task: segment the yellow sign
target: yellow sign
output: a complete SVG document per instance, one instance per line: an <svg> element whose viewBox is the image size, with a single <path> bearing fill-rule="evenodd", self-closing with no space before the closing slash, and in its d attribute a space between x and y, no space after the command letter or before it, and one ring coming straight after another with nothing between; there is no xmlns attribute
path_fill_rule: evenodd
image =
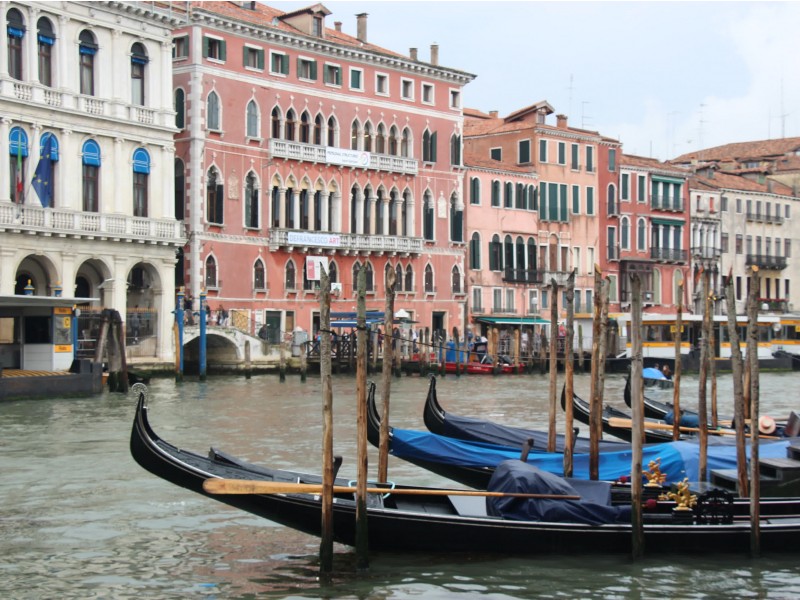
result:
<svg viewBox="0 0 800 600"><path fill-rule="evenodd" d="M675 334L677 327L676 325L671 325L670 328L670 332ZM685 332L684 331L684 327L685 326L681 325L681 333Z"/></svg>
<svg viewBox="0 0 800 600"><path fill-rule="evenodd" d="M59 315L71 315L72 313L72 309L68 307L54 307L53 310L54 314Z"/></svg>
<svg viewBox="0 0 800 600"><path fill-rule="evenodd" d="M795 332L800 332L800 325L796 325L798 326L795 326Z"/></svg>
<svg viewBox="0 0 800 600"><path fill-rule="evenodd" d="M63 353L72 352L73 348L71 344L69 345L55 345L53 350L57 353Z"/></svg>
<svg viewBox="0 0 800 600"><path fill-rule="evenodd" d="M63 320L63 327L66 328L70 328L71 324L71 318L69 317L64 317Z"/></svg>

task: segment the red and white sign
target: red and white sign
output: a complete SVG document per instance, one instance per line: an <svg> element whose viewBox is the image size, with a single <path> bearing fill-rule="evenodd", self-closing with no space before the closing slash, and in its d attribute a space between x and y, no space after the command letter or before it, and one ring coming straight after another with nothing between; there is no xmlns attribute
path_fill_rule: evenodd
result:
<svg viewBox="0 0 800 600"><path fill-rule="evenodd" d="M327 273L328 271L328 258L320 256L306 256L306 276L309 281L318 281L321 279L322 269L324 268Z"/></svg>

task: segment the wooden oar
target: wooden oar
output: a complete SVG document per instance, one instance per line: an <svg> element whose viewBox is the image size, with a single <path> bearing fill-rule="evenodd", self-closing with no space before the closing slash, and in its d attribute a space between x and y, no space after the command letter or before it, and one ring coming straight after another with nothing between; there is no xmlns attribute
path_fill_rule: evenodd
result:
<svg viewBox="0 0 800 600"><path fill-rule="evenodd" d="M216 494L322 494L322 484L312 484L251 480L209 478L204 481L203 488L206 492ZM514 493L462 490L394 488L367 488L367 493L391 494L405 494L439 496L511 497L568 500L580 500L580 496L576 495ZM347 486L333 486L333 493L355 493L356 488Z"/></svg>
<svg viewBox="0 0 800 600"><path fill-rule="evenodd" d="M632 421L628 419L612 417L608 419L609 425L613 427L628 428L632 428ZM654 429L673 430L673 425L665 423L661 423L649 421L644 421L644 428ZM709 427L707 433L714 435L734 435L737 433L733 430L725 430L713 429ZM698 428L680 426L679 431L687 433L695 433L701 430ZM781 439L776 436L767 436L761 435L760 438L773 439Z"/></svg>

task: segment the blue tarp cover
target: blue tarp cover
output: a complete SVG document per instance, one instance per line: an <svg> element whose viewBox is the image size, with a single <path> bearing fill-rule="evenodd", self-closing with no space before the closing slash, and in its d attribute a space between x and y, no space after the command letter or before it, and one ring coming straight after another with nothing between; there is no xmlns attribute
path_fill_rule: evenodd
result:
<svg viewBox="0 0 800 600"><path fill-rule="evenodd" d="M644 368L642 372L643 378L654 379L666 379L665 375L659 370L654 368Z"/></svg>
<svg viewBox="0 0 800 600"><path fill-rule="evenodd" d="M478 467L494 467L506 460L519 459L520 448L485 443L460 441L426 432L393 428L392 435L391 453L398 458L423 460L437 463ZM647 445L643 449L643 466L646 470L649 461L661 460L661 471L667 476L666 483L680 482L686 477L691 481L698 481L699 446L697 441L680 441ZM736 469L736 452L734 436L721 436L717 439L712 436L709 440L708 455L708 469ZM629 448L625 450L602 452L600 458L599 479L612 481L624 476L630 476L632 452ZM563 453L534 452L529 453L528 462L548 472L559 475L563 473ZM790 440L761 441L759 447L760 458L785 458ZM579 479L589 479L589 453L576 453L573 457L573 476Z"/></svg>
<svg viewBox="0 0 800 600"><path fill-rule="evenodd" d="M499 497L486 497L487 515L515 520L539 522L572 523L595 525L625 522L630 523L631 506L610 506L610 482L578 482L586 485L575 487L567 480L542 470L535 466L516 460L508 460L498 465L488 485L488 491L508 493L525 493L555 495L579 495L582 500L570 500L539 498Z"/></svg>

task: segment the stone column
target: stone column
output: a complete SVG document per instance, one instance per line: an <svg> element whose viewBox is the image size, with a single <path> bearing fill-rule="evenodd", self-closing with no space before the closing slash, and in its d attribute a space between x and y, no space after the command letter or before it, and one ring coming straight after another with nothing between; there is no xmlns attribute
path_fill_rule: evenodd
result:
<svg viewBox="0 0 800 600"><path fill-rule="evenodd" d="M330 193L326 190L322 190L320 193L321 231L330 231L331 225L328 218L331 199Z"/></svg>
<svg viewBox="0 0 800 600"><path fill-rule="evenodd" d="M298 189L292 189L292 207L294 227L296 229L300 229L300 204L299 200L300 192Z"/></svg>
<svg viewBox="0 0 800 600"><path fill-rule="evenodd" d="M122 207L123 198L132 197L132 166L124 159L123 154L124 138L114 138L113 155L110 165L106 166L105 162L101 162L100 173L101 177L100 186L101 190L99 212L105 214L112 213L133 214L132 201L129 207ZM124 190L128 190L127 195Z"/></svg>
<svg viewBox="0 0 800 600"><path fill-rule="evenodd" d="M55 167L55 171L60 171L55 178L54 207L75 210L81 210L82 167L80 154L73 148L72 130L62 129L62 135L59 141L59 160ZM80 173L81 176L68 177L67 173Z"/></svg>
<svg viewBox="0 0 800 600"><path fill-rule="evenodd" d="M382 199L383 207L383 213L384 217L381 226L381 231L376 233L385 236L389 235L390 208L391 198L391 193L390 195Z"/></svg>
<svg viewBox="0 0 800 600"><path fill-rule="evenodd" d="M279 221L279 229L286 229L286 208L285 199L287 191L285 187L279 187L278 190Z"/></svg>
<svg viewBox="0 0 800 600"><path fill-rule="evenodd" d="M10 162L9 153L4 156L0 157L0 182L4 182L0 186L0 201L5 201L7 202L13 200L9 196L11 188L10 181ZM3 140L3 147L8 148L9 135L12 122L10 118L4 117L0 119L0 140ZM7 62L2 62L2 70L6 71ZM4 53L6 46L0 43L0 47L2 47ZM13 295L13 286L11 292Z"/></svg>
<svg viewBox="0 0 800 600"><path fill-rule="evenodd" d="M0 273L3 277L0 277L0 295L13 295L15 290L16 268L16 250L13 248L2 248L0 251Z"/></svg>
<svg viewBox="0 0 800 600"><path fill-rule="evenodd" d="M315 192L312 188L307 191L308 205L308 231L315 231Z"/></svg>
<svg viewBox="0 0 800 600"><path fill-rule="evenodd" d="M369 215L369 230L364 232L373 235L376 233L378 209L379 196L375 195L369 196L365 196L365 202L367 207L366 211ZM363 221L363 214L359 216Z"/></svg>
<svg viewBox="0 0 800 600"><path fill-rule="evenodd" d="M361 234L365 233L364 230L364 221L363 217L364 213L364 194L360 189L356 191L356 220L355 218L356 226L356 233Z"/></svg>
<svg viewBox="0 0 800 600"><path fill-rule="evenodd" d="M415 202L412 196L407 201L407 209L406 213L407 223L407 233L408 237L416 237L415 224L416 223L415 218Z"/></svg>
<svg viewBox="0 0 800 600"><path fill-rule="evenodd" d="M174 155L175 147L171 145L166 145L161 148L161 160L157 162L153 160L154 166L151 171L150 181L151 185L155 183L154 176L161 182L161 199L160 206L158 211L152 210L156 207L151 205L149 214L154 218L162 218L175 219L175 214L174 187L175 175L174 168L175 164Z"/></svg>

